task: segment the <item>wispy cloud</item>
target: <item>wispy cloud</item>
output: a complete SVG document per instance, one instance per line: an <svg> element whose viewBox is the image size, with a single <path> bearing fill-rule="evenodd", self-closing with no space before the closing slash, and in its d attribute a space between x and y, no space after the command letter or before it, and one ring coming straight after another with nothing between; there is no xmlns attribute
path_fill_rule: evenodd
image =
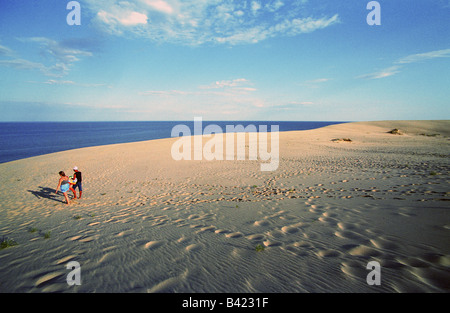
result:
<svg viewBox="0 0 450 313"><path fill-rule="evenodd" d="M0 45L0 56L9 56L13 54L13 51L7 47Z"/></svg>
<svg viewBox="0 0 450 313"><path fill-rule="evenodd" d="M205 118L210 116L225 115L230 116L238 114L240 112L249 112L257 108L261 108L265 107L265 100L258 95L257 91L252 82L244 78L227 80L221 80L208 84L185 90L149 90L138 93L142 97L146 97L145 103L150 104L164 102L166 107L176 115L188 112L191 114L202 114ZM237 118L243 118L241 113ZM209 110L204 110L206 106ZM141 108L145 111L145 107Z"/></svg>
<svg viewBox="0 0 450 313"><path fill-rule="evenodd" d="M330 78L321 78L317 79L306 81L306 83L310 83L314 84L323 83L327 82L331 80Z"/></svg>
<svg viewBox="0 0 450 313"><path fill-rule="evenodd" d="M20 59L14 59L10 60L0 60L0 66L4 66L17 69L26 70L39 70L43 72L47 72L47 69L43 64L29 61L28 60Z"/></svg>
<svg viewBox="0 0 450 313"><path fill-rule="evenodd" d="M256 91L256 88L251 87L253 84L248 80L244 78L240 78L238 79L228 80L216 81L216 82L209 85L201 86L197 87L200 89L204 89L208 90L215 89L231 89L235 91L240 91L247 92Z"/></svg>
<svg viewBox="0 0 450 313"><path fill-rule="evenodd" d="M261 108L279 111L280 110L296 110L314 106L315 104L314 102L310 101L277 101L275 102L265 102L258 108Z"/></svg>
<svg viewBox="0 0 450 313"><path fill-rule="evenodd" d="M67 75L72 65L83 57L88 57L93 56L91 52L77 48L74 48L69 45L44 37L33 37L29 38L20 38L19 40L25 43L35 43L39 45L39 49L36 53L37 57L44 57L42 61L52 60L52 65L47 65L42 62L36 62L20 58L0 60L0 66L4 66L21 70L37 70L46 76L57 77L62 77ZM16 54L8 47L0 46L0 55L12 57Z"/></svg>
<svg viewBox="0 0 450 313"><path fill-rule="evenodd" d="M406 64L419 62L437 58L446 58L450 57L450 49L442 49L444 50L431 51L431 52L416 54L410 55L406 57L400 59L395 63L400 64Z"/></svg>
<svg viewBox="0 0 450 313"><path fill-rule="evenodd" d="M170 96L203 95L243 95L248 94L257 90L250 81L244 78L240 78L236 79L216 81L216 82L206 85L202 85L198 86L195 90L152 90L140 92L139 94L145 96Z"/></svg>
<svg viewBox="0 0 450 313"><path fill-rule="evenodd" d="M23 41L35 42L40 44L42 51L54 57L58 61L63 63L68 64L78 61L80 57L87 56L92 56L91 52L75 48L73 48L55 40L43 37L32 37L30 38L22 38Z"/></svg>
<svg viewBox="0 0 450 313"><path fill-rule="evenodd" d="M93 87L105 87L112 88L111 86L103 83L81 83L69 80L60 80L50 79L41 83L45 84L50 85L66 85L84 87L90 88Z"/></svg>
<svg viewBox="0 0 450 313"><path fill-rule="evenodd" d="M318 88L322 85L332 80L332 78L319 78L315 79L309 80L299 83L299 85L304 86L308 88Z"/></svg>
<svg viewBox="0 0 450 313"><path fill-rule="evenodd" d="M398 66L392 66L388 68L386 68L376 72L363 75L362 75L357 78L366 79L379 79L389 77L394 75L400 72L400 67Z"/></svg>
<svg viewBox="0 0 450 313"><path fill-rule="evenodd" d="M131 0L127 1L111 0L86 0L87 6L96 16L94 23L105 31L119 35L130 33L158 42L172 42L190 45L198 45L206 43L227 44L232 45L254 43L270 38L281 36L294 36L328 27L339 22L339 17L336 13L329 16L323 15L319 18L308 15L303 9L302 2L274 0L266 1L249 0L237 1L214 0L192 1L168 0Z"/></svg>
<svg viewBox="0 0 450 313"><path fill-rule="evenodd" d="M182 95L182 96L199 94L200 93L190 91L172 90L151 90L147 91L144 91L139 93L139 95L144 96L178 96Z"/></svg>
<svg viewBox="0 0 450 313"><path fill-rule="evenodd" d="M44 83L44 84L55 85L76 85L76 83L72 81L60 80L56 80L50 79L52 80L49 80L45 82Z"/></svg>
<svg viewBox="0 0 450 313"><path fill-rule="evenodd" d="M395 65L386 68L376 72L362 75L357 78L366 79L379 79L389 77L401 72L400 71L404 65L409 64L416 63L433 59L440 58L446 58L450 57L450 49L442 49L444 50L439 50L423 53L409 55L398 60L394 62Z"/></svg>

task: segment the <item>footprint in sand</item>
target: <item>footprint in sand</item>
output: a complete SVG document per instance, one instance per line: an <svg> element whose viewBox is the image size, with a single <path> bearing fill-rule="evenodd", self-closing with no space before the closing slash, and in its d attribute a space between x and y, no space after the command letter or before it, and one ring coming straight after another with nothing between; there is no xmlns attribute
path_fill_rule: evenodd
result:
<svg viewBox="0 0 450 313"><path fill-rule="evenodd" d="M320 214L324 212L322 209L319 209L311 208L310 207L309 212L314 213Z"/></svg>
<svg viewBox="0 0 450 313"><path fill-rule="evenodd" d="M399 245L390 240L385 239L381 237L376 238L378 239L374 239L370 240L370 241L374 247L381 249L394 250L398 250L399 246Z"/></svg>
<svg viewBox="0 0 450 313"><path fill-rule="evenodd" d="M339 251L330 249L325 249L327 250L321 250L317 252L317 255L322 258L338 257L342 254Z"/></svg>
<svg viewBox="0 0 450 313"><path fill-rule="evenodd" d="M153 250L159 248L157 247L161 247L164 243L164 241L150 241L145 244L143 248L146 249L148 249Z"/></svg>
<svg viewBox="0 0 450 313"><path fill-rule="evenodd" d="M286 215L284 216L280 216L279 218L283 220L291 221L299 219L298 218L298 217L290 215Z"/></svg>
<svg viewBox="0 0 450 313"><path fill-rule="evenodd" d="M349 254L355 256L359 256L367 258L381 256L382 254L381 252L368 246L361 245L354 248L349 251Z"/></svg>
<svg viewBox="0 0 450 313"><path fill-rule="evenodd" d="M335 232L335 236L336 236L343 239L363 240L365 238L355 232L346 230L341 230L343 231L337 231Z"/></svg>
<svg viewBox="0 0 450 313"><path fill-rule="evenodd" d="M244 235L240 232L231 232L233 233L229 233L225 235L228 238L239 238L243 236Z"/></svg>
<svg viewBox="0 0 450 313"><path fill-rule="evenodd" d="M202 249L202 245L200 244L192 244L188 246L184 249L188 252L193 252L198 251Z"/></svg>
<svg viewBox="0 0 450 313"><path fill-rule="evenodd" d="M319 221L330 225L337 225L338 221L339 220L335 220L337 219L330 217L322 216L318 218Z"/></svg>
<svg viewBox="0 0 450 313"><path fill-rule="evenodd" d="M205 232L211 232L217 229L216 228L216 227L211 225L211 226L202 227L201 229L196 232L197 234Z"/></svg>
<svg viewBox="0 0 450 313"><path fill-rule="evenodd" d="M129 229L129 230L122 231L116 234L115 236L118 237L123 237L131 235L134 232L133 229Z"/></svg>
<svg viewBox="0 0 450 313"><path fill-rule="evenodd" d="M268 241L264 241L263 244L267 247L275 247L284 245L281 243L283 242L272 240L266 240Z"/></svg>
<svg viewBox="0 0 450 313"><path fill-rule="evenodd" d="M256 226L268 226L270 224L269 221L265 220L261 220L259 221L255 221L254 224Z"/></svg>
<svg viewBox="0 0 450 313"><path fill-rule="evenodd" d="M348 230L356 230L358 226L357 224L340 222L338 223L337 224L337 225L340 229L345 231Z"/></svg>
<svg viewBox="0 0 450 313"><path fill-rule="evenodd" d="M180 237L177 241L179 243L186 243L192 240L190 239L192 238L190 238L184 236Z"/></svg>
<svg viewBox="0 0 450 313"><path fill-rule="evenodd" d="M222 229L218 229L214 231L216 232L214 233L219 234L228 234L232 232L229 230Z"/></svg>
<svg viewBox="0 0 450 313"><path fill-rule="evenodd" d="M334 218L338 216L336 213L326 212L325 211L322 215L325 217L327 217Z"/></svg>
<svg viewBox="0 0 450 313"><path fill-rule="evenodd" d="M396 261L392 259L386 259L384 258L380 260L380 264L381 268L386 268L399 269L405 267L405 265Z"/></svg>
<svg viewBox="0 0 450 313"><path fill-rule="evenodd" d="M270 237L277 238L281 238L285 237L286 233L283 232L279 230L274 230L266 233Z"/></svg>
<svg viewBox="0 0 450 313"><path fill-rule="evenodd" d="M312 249L315 247L309 242L305 241L301 241L299 242L295 242L292 244L295 248L296 247L303 249Z"/></svg>
<svg viewBox="0 0 450 313"><path fill-rule="evenodd" d="M300 256L306 256L309 254L304 250L302 249L297 247L294 245L288 245L284 247L281 248L295 255Z"/></svg>
<svg viewBox="0 0 450 313"><path fill-rule="evenodd" d="M263 234L252 234L254 235L250 235L246 237L248 239L254 241L260 241L266 238L265 237Z"/></svg>
<svg viewBox="0 0 450 313"><path fill-rule="evenodd" d="M287 234L293 234L299 232L300 230L298 225L294 224L294 225L285 226L281 228L282 232L286 233Z"/></svg>
<svg viewBox="0 0 450 313"><path fill-rule="evenodd" d="M196 224L188 226L193 229L198 228L204 227L204 225L202 224Z"/></svg>

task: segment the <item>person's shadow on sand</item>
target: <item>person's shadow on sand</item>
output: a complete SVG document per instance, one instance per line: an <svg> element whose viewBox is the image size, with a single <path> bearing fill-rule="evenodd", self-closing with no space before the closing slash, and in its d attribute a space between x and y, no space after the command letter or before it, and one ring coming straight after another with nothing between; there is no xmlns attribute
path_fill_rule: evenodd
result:
<svg viewBox="0 0 450 313"><path fill-rule="evenodd" d="M39 186L40 189L36 191L37 190L27 190L35 196L40 199L41 198L45 198L53 200L59 202L65 203L66 202L62 199L61 199L59 195L55 193L55 189L53 189L46 187Z"/></svg>

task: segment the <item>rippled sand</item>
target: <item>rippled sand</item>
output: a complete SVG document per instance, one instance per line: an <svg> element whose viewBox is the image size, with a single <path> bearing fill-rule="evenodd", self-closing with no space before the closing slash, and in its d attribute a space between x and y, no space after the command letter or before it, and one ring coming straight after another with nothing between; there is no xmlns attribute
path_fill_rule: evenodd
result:
<svg viewBox="0 0 450 313"><path fill-rule="evenodd" d="M0 250L0 292L450 292L449 146L450 121L387 121L341 124L308 131L280 133L280 165L275 172L260 172L260 161L174 161L170 155L172 139L78 149L0 164L0 238L14 240L17 245ZM75 164L83 173L83 197L65 205L63 195L54 193L60 169L69 173ZM371 260L381 264L381 286L369 286L365 280L369 272L365 267ZM81 266L81 286L68 286L66 264L76 260ZM394 128L399 128L403 135L387 133Z"/></svg>

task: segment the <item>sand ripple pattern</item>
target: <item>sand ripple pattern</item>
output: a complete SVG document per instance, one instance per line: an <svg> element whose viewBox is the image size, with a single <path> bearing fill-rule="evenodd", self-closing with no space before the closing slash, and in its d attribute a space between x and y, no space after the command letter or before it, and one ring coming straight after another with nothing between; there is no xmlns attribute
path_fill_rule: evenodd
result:
<svg viewBox="0 0 450 313"><path fill-rule="evenodd" d="M65 206L60 196L52 195L46 186L54 186L54 166L63 168L70 154L62 153L10 164L0 164L0 238L13 239L19 244L0 250L0 292L209 292L450 292L450 270L450 221L448 213L449 142L442 136L391 136L378 128L369 136L363 131L348 136L343 129L337 127L305 135L286 135L282 141L280 167L276 172L259 172L259 161L176 163L161 157L171 147L164 141L157 146L147 143L129 144L125 150L121 145L77 151L77 159L85 163L86 172L91 174L85 185L85 197ZM67 264L73 260L81 264L82 285L69 287L66 282ZM382 273L380 286L368 286L366 264L371 261L380 262ZM352 137L352 142L333 142L330 130L338 138ZM36 186L36 177L21 174L35 172L36 167L43 178Z"/></svg>

